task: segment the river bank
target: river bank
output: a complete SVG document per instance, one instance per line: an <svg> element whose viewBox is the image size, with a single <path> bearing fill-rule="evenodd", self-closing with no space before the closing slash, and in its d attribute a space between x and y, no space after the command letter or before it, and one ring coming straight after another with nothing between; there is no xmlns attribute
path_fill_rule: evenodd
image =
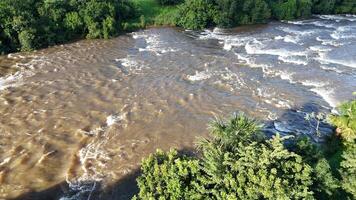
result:
<svg viewBox="0 0 356 200"><path fill-rule="evenodd" d="M266 131L277 131L283 134L308 135L313 139L319 140L315 131L316 122L305 121L306 114L317 113L330 113L337 104L353 98L355 83L355 39L354 35L356 18L352 16L320 16L314 19L298 21L274 22L260 27L252 26L243 29L192 31L173 28L156 28L139 31L108 40L85 40L28 53L17 53L1 57L0 62L8 75L1 77L0 112L3 117L0 122L1 198L15 198L22 194L41 192L52 187L58 189L62 184L70 186L66 196L87 193L94 187L101 185L108 190L117 183L126 189L125 179L136 172L142 159L159 148L167 150L173 147L190 150L194 146L195 138L208 135L207 124L216 116L225 116L236 111L241 111L268 124ZM322 125L320 130L326 134L330 133L330 127ZM6 71L13 68L18 72Z"/></svg>
<svg viewBox="0 0 356 200"><path fill-rule="evenodd" d="M243 25L264 24L273 20L285 20L308 19L314 14L356 14L356 4L347 0L333 1L289 0L285 2L262 0L247 0L239 2L231 1L223 2L214 0L210 1L200 0L196 1L188 0L184 1L178 0L135 0L129 1L123 0L91 1L55 3L41 0L35 3L30 0L23 2L5 0L0 6L0 13L6 13L0 16L0 54L22 51L30 51L62 44L79 39L111 38L124 33L152 26L174 26L194 30L201 30L212 27L219 27L230 28Z"/></svg>

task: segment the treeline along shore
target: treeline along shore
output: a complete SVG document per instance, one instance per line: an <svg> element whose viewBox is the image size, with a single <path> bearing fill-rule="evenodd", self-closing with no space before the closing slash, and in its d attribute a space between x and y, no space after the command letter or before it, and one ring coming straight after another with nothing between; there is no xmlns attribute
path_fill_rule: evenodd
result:
<svg viewBox="0 0 356 200"><path fill-rule="evenodd" d="M223 27L232 27L240 25L265 23L271 20L288 20L309 18L314 14L356 14L356 1L352 0L184 0L84 0L80 1L74 0L1 0L0 5L0 54L22 51L29 51L84 38L92 39L97 38L102 38L106 39L128 31L132 31L151 25L164 25L177 26L189 29L201 29L214 26Z"/></svg>

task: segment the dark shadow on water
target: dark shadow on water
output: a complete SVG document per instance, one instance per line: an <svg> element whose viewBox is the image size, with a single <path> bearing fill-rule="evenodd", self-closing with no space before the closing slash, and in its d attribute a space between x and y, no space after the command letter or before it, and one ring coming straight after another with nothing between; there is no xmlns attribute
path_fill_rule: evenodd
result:
<svg viewBox="0 0 356 200"><path fill-rule="evenodd" d="M308 102L300 107L296 108L287 109L278 119L264 122L266 124L265 129L266 134L270 136L276 134L277 132L283 135L307 136L311 139L316 142L323 142L324 136L328 136L334 132L334 128L329 124L325 122L327 116L331 111L329 108L323 107L316 103L312 102ZM323 114L319 116L322 118L317 118L318 114ZM313 116L308 118L308 114Z"/></svg>
<svg viewBox="0 0 356 200"><path fill-rule="evenodd" d="M52 187L42 191L36 192L38 191L31 191L21 195L19 197L11 199L12 200L57 200L65 193L69 190L68 184L66 182L62 182L62 183L56 185Z"/></svg>
<svg viewBox="0 0 356 200"><path fill-rule="evenodd" d="M8 200L57 200L61 199L66 200L127 200L131 199L134 195L138 193L138 188L136 183L136 179L140 173L138 169L132 173L124 177L120 180L114 184L105 188L101 188L100 183L96 182L84 183L81 187L81 189L70 189L66 182L61 183L42 191L31 191L23 194L16 198L10 199Z"/></svg>
<svg viewBox="0 0 356 200"><path fill-rule="evenodd" d="M128 200L132 199L133 196L139 192L137 185L136 179L140 174L141 173L139 169L137 169L130 174L126 176L116 183L108 187L101 191L98 196L93 199L108 200ZM192 156L196 155L194 149L192 148L185 148L178 150L178 153L182 155Z"/></svg>
<svg viewBox="0 0 356 200"><path fill-rule="evenodd" d="M135 194L139 191L136 180L140 173L140 169L136 169L129 174L128 174L115 183L111 185L102 188L100 182L88 182L80 184L80 188L76 189L70 189L67 183L63 182L45 190L41 191L31 191L21 195L19 197L11 199L12 200L72 200L128 200L132 199ZM193 149L184 148L178 151L179 154L192 156L195 155Z"/></svg>
<svg viewBox="0 0 356 200"><path fill-rule="evenodd" d="M138 193L138 189L136 181L136 178L140 175L140 171L138 169L126 176L119 181L112 185L103 189L97 197L97 199L104 200L130 200L134 195Z"/></svg>

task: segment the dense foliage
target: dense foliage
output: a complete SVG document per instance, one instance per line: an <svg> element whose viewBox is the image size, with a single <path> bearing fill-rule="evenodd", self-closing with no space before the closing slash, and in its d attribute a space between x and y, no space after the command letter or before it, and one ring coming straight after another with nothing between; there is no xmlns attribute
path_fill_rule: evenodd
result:
<svg viewBox="0 0 356 200"><path fill-rule="evenodd" d="M117 34L121 31L128 31L146 27L148 25L177 25L189 29L201 29L212 26L231 27L239 25L265 23L272 19L283 20L289 20L309 17L313 14L356 14L356 1L352 0L79 0L0 0L0 54L17 51L27 51L61 43L78 38L108 38Z"/></svg>
<svg viewBox="0 0 356 200"><path fill-rule="evenodd" d="M217 11L216 9L211 2L211 0L186 0L184 4L179 7L179 12L177 20L177 24L185 28L192 29L202 29L206 27L210 26L214 24L214 18L216 15Z"/></svg>
<svg viewBox="0 0 356 200"><path fill-rule="evenodd" d="M128 18L134 13L129 2L125 0L83 0L79 1L75 0L0 0L0 52L25 51L65 42L71 39L83 37L90 38L108 38L116 34L120 31L122 21Z"/></svg>
<svg viewBox="0 0 356 200"><path fill-rule="evenodd" d="M186 0L184 4L180 6L181 13L177 19L178 25L191 29L200 29L203 27L211 26L230 27L238 25L249 24L264 23L271 19L284 20L291 20L301 18L307 18L314 14L356 14L356 1L352 0L199 0L195 1L191 0Z"/></svg>
<svg viewBox="0 0 356 200"><path fill-rule="evenodd" d="M262 23L266 22L266 20L270 18L271 14L270 9L267 3L263 0L238 1L232 0L224 0L220 1L215 1L216 6L218 9L218 16L216 22L219 25L224 27L229 26L233 26L241 24L251 24Z"/></svg>
<svg viewBox="0 0 356 200"><path fill-rule="evenodd" d="M197 159L181 155L178 155L177 151L173 150L167 153L157 150L157 152L146 159L142 162L142 169L143 175L137 179L138 184L141 189L139 193L139 199L198 199L203 196L197 192L197 188L200 184L198 179L201 175L200 164Z"/></svg>
<svg viewBox="0 0 356 200"><path fill-rule="evenodd" d="M340 14L346 14L350 13L352 14L356 14L356 1L354 0L341 0L336 2L339 2L335 8L335 13Z"/></svg>
<svg viewBox="0 0 356 200"><path fill-rule="evenodd" d="M283 140L287 138L282 138L278 135L271 139L265 139L260 131L260 127L254 121L249 119L242 115L237 115L226 122L222 121L214 124L212 130L212 139L206 139L201 141L199 145L202 155L202 165L201 169L203 174L200 178L202 185L200 191L203 195L209 199L273 199L277 197L281 199L292 198L306 198L311 197L312 193L309 188L312 183L311 173L313 168L303 162L301 156L289 151L283 146Z"/></svg>
<svg viewBox="0 0 356 200"><path fill-rule="evenodd" d="M334 10L336 3L337 0L313 0L312 12L316 14L329 14L334 12Z"/></svg>
<svg viewBox="0 0 356 200"><path fill-rule="evenodd" d="M286 0L288 1L282 0L269 0L272 11L273 18L280 20L290 20L299 18L303 18L310 17L312 12L312 4L311 0Z"/></svg>
<svg viewBox="0 0 356 200"><path fill-rule="evenodd" d="M178 4L183 2L183 0L158 0L158 2L162 5L173 5Z"/></svg>
<svg viewBox="0 0 356 200"><path fill-rule="evenodd" d="M356 144L354 139L350 140L349 134L342 134L342 132L352 130L354 135L356 130L353 125L356 112L353 107L356 101L342 105L340 109L340 115L330 117L338 125L342 124L340 130L342 138L332 137L336 142L333 150L328 147L331 143L324 146L314 144L306 137L295 138L275 136L267 139L261 131L261 125L243 115L235 115L229 121L218 120L211 125L211 137L207 139L201 139L198 145L198 156L189 156L180 154L173 150L167 153L160 151L143 160L142 167L142 175L138 178L139 194L133 199L250 199L355 199L356 169ZM338 158L336 167L332 164L334 157L341 153L342 157Z"/></svg>
<svg viewBox="0 0 356 200"><path fill-rule="evenodd" d="M330 117L330 121L336 126L338 127L337 131L340 135L343 142L342 160L340 164L340 171L342 179L342 188L347 192L352 195L355 200L356 198L356 100L343 104L339 109L340 115L335 115Z"/></svg>
<svg viewBox="0 0 356 200"><path fill-rule="evenodd" d="M350 142L354 141L356 138L356 101L352 101L343 104L340 106L339 111L340 115L333 115L329 117L332 124L334 124L337 128L338 126L338 133L340 133L343 139Z"/></svg>

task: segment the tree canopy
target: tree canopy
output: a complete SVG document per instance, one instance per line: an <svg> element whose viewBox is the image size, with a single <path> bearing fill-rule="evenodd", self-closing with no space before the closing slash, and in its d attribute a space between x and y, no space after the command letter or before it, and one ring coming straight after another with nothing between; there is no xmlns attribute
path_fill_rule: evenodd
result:
<svg viewBox="0 0 356 200"><path fill-rule="evenodd" d="M313 14L356 14L356 1L352 0L152 0L148 1L132 0L19 0L1 0L0 5L0 54L18 51L28 51L66 42L78 38L109 38L116 35L122 31L145 27L147 23L154 21L159 24L177 25L189 29L201 29L212 26L229 27L241 25L265 23L271 20L290 20L309 17ZM154 13L160 13L155 20L145 19L157 15ZM154 4L160 5L159 10L150 6ZM150 16L145 16L148 12Z"/></svg>
<svg viewBox="0 0 356 200"><path fill-rule="evenodd" d="M121 24L123 20L128 18L134 14L131 4L126 0L83 0L79 1L73 0L2 0L0 3L0 52L25 51L40 48L64 42L74 38L82 37L91 38L108 38L118 33L121 29Z"/></svg>
<svg viewBox="0 0 356 200"><path fill-rule="evenodd" d="M261 124L243 115L239 114L227 120L216 120L210 127L211 137L203 139L199 139L196 156L190 156L179 153L175 150L166 153L160 150L142 161L142 175L137 179L140 192L133 199L215 199L219 200L232 199L338 199L355 198L356 170L355 156L356 152L356 146L355 139L348 134L341 137L332 136L333 140L341 141L341 145L336 145L334 150L326 148L329 144L322 146L312 143L308 137L282 137L277 134L271 138L267 138L261 131ZM350 121L354 122L354 110L349 111L356 101L340 106L341 115L331 116L332 121L342 120L341 132L348 131L348 127L355 133L356 129ZM337 165L330 165L337 156Z"/></svg>
<svg viewBox="0 0 356 200"><path fill-rule="evenodd" d="M352 0L199 0L195 1L187 0L180 7L181 13L178 19L178 25L191 29L199 29L211 26L230 27L238 25L264 23L271 19L282 20L290 20L310 17L313 14L356 14L356 2Z"/></svg>

